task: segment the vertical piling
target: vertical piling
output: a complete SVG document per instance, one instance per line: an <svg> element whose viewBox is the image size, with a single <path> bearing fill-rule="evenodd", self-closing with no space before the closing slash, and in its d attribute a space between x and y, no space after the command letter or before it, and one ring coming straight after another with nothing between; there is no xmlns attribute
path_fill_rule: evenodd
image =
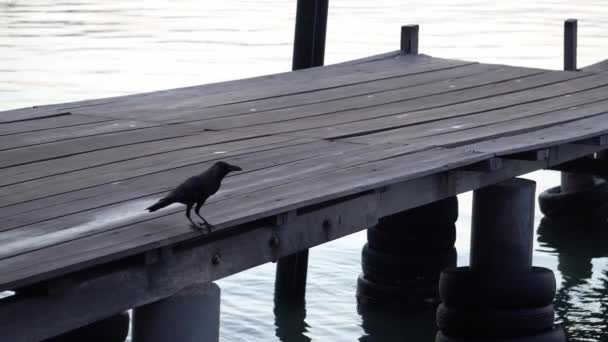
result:
<svg viewBox="0 0 608 342"><path fill-rule="evenodd" d="M565 21L564 30L564 70L571 71L577 71L577 19L569 19Z"/></svg>
<svg viewBox="0 0 608 342"><path fill-rule="evenodd" d="M297 5L292 69L296 70L319 66L323 66L324 60L328 7L328 0L298 0ZM277 263L275 286L275 296L277 300L284 300L298 303L304 301L307 274L308 258L308 249L282 258Z"/></svg>
<svg viewBox="0 0 608 342"><path fill-rule="evenodd" d="M219 342L220 296L220 287L214 283L202 283L192 285L182 290L171 297L133 309L132 342L164 342L169 341L192 342Z"/></svg>
<svg viewBox="0 0 608 342"><path fill-rule="evenodd" d="M495 341L566 342L564 331L554 325L555 312L552 303L556 289L554 273L549 269L532 266L534 227L535 181L515 178L474 191L471 239L470 266L449 269L442 272L439 285L442 302L437 310L437 324L440 329L435 342L460 341Z"/></svg>
<svg viewBox="0 0 608 342"><path fill-rule="evenodd" d="M298 0L297 5L293 56L292 69L297 70L318 66L322 66L324 62L324 57L328 8L328 0Z"/></svg>
<svg viewBox="0 0 608 342"><path fill-rule="evenodd" d="M417 55L418 53L419 29L419 25L405 25L401 27L401 51L406 54Z"/></svg>
<svg viewBox="0 0 608 342"><path fill-rule="evenodd" d="M481 272L507 272L529 271L532 265L535 188L535 182L523 179L514 179L474 191L473 198L473 211L471 237L470 266L471 270Z"/></svg>

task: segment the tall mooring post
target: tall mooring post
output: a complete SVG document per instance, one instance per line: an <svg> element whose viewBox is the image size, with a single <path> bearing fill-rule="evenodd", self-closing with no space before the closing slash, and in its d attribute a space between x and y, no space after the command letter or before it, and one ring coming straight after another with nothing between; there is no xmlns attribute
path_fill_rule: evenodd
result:
<svg viewBox="0 0 608 342"><path fill-rule="evenodd" d="M328 0L298 0L297 5L292 70L296 70L319 66L323 66L324 60L328 7ZM304 303L308 262L308 250L304 250L282 258L278 260L277 264L275 284L275 296L278 301L286 301L296 303Z"/></svg>
<svg viewBox="0 0 608 342"><path fill-rule="evenodd" d="M561 186L550 188L539 195L539 202L541 211L550 221L555 220L575 222L582 222L589 225L603 224L608 215L604 213L603 204L608 203L608 185L605 180L587 174L566 172L561 172ZM571 71L577 71L577 45L578 23L576 19L567 19L564 25L564 70Z"/></svg>
<svg viewBox="0 0 608 342"><path fill-rule="evenodd" d="M566 338L562 329L554 326L554 309L552 304L556 288L555 278L552 270L532 266L534 225L535 182L516 178L474 191L473 202L470 266L447 269L441 273L439 289L442 302L437 310L437 324L441 331L437 334L436 342L462 341L494 341L565 342Z"/></svg>

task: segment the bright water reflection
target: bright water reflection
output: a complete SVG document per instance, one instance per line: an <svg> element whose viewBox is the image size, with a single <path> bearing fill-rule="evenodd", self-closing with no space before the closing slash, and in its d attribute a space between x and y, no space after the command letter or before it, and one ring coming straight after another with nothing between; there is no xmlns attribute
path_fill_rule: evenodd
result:
<svg viewBox="0 0 608 342"><path fill-rule="evenodd" d="M290 65L295 6L295 0L160 1L76 0L0 0L0 109L131 93L212 82L288 70ZM420 50L425 53L445 57L559 69L561 65L562 21L570 17L580 18L579 61L582 66L608 57L608 7L605 0L515 0L507 2L471 0L377 0L373 2L356 0L331 0L325 60L329 63L397 49L400 24L421 23ZM273 301L274 264L268 264L220 281L222 291L222 341L367 341L431 341L434 330L433 311L395 315L379 312L358 312L354 294L364 234L355 235L311 250L307 303L306 308L275 308ZM608 341L607 303L608 277L606 233L585 232L581 235L543 228L539 232L534 264L556 269L560 288L556 304L558 315L575 341ZM460 197L461 213L458 223L459 265L467 265L469 244L470 198L468 194ZM539 192L559 182L555 172L533 173Z"/></svg>

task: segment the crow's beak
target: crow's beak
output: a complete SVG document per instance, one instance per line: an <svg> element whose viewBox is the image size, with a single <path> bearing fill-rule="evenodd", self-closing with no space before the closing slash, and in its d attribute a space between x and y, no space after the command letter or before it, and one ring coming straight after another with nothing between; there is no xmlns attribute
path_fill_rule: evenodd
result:
<svg viewBox="0 0 608 342"><path fill-rule="evenodd" d="M234 165L230 165L229 167L229 171L242 171L242 168L239 167Z"/></svg>

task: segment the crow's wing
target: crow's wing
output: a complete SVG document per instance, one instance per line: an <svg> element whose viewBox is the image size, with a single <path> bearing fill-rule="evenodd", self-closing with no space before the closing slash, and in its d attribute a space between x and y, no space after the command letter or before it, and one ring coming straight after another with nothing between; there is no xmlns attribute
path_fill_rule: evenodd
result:
<svg viewBox="0 0 608 342"><path fill-rule="evenodd" d="M201 180L199 176L194 176L189 178L178 186L167 196L177 201L182 202L194 202L198 196L200 192Z"/></svg>

